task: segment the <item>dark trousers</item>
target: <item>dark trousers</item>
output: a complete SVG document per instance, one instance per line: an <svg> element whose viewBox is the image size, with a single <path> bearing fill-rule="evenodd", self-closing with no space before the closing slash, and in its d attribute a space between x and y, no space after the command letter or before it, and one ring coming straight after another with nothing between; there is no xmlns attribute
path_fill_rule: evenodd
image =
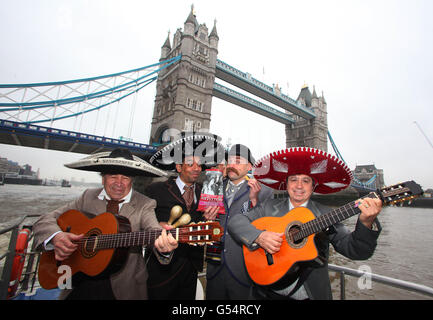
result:
<svg viewBox="0 0 433 320"><path fill-rule="evenodd" d="M230 272L225 265L224 265L213 278L207 279L206 290L206 300L248 300L253 299L252 294L252 288L249 286L245 286L240 283L232 276Z"/></svg>
<svg viewBox="0 0 433 320"><path fill-rule="evenodd" d="M253 289L253 295L255 299L260 300L296 300L288 296L284 296L277 293L264 287L254 286ZM311 300L309 299L304 299L307 300Z"/></svg>
<svg viewBox="0 0 433 320"><path fill-rule="evenodd" d="M113 293L110 280L108 279L88 279L81 281L78 285L74 287L71 293L67 296L65 300L116 300L116 299Z"/></svg>
<svg viewBox="0 0 433 320"><path fill-rule="evenodd" d="M148 292L149 300L195 300L196 295L197 279L197 271L194 267L190 261L186 261L180 270L167 280L157 284L153 285L148 285Z"/></svg>

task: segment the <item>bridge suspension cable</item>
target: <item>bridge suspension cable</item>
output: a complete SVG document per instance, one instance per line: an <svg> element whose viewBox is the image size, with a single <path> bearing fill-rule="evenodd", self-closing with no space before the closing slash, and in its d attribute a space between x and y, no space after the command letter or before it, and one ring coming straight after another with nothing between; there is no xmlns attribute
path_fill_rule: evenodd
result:
<svg viewBox="0 0 433 320"><path fill-rule="evenodd" d="M414 122L416 126L417 126L419 130L423 135L431 147L433 148L433 144L425 133L422 129L420 125L415 121Z"/></svg>
<svg viewBox="0 0 433 320"><path fill-rule="evenodd" d="M347 162L343 159L343 158L336 145L328 129L327 133L329 140L331 143L333 149L337 157L340 159L345 163Z"/></svg>
<svg viewBox="0 0 433 320"><path fill-rule="evenodd" d="M366 182L362 182L362 181L355 177L354 178L352 184L352 185L356 185L367 188L371 189L375 189L377 175L375 175L367 181ZM336 155L341 160L346 163L346 162L342 156L329 131L327 133L329 140Z"/></svg>
<svg viewBox="0 0 433 320"><path fill-rule="evenodd" d="M123 72L89 78L74 80L55 82L20 84L0 84L0 115L3 119L27 123L51 122L81 115L103 108L121 100L139 91L157 79L156 73L166 68L180 60L181 55L147 66Z"/></svg>

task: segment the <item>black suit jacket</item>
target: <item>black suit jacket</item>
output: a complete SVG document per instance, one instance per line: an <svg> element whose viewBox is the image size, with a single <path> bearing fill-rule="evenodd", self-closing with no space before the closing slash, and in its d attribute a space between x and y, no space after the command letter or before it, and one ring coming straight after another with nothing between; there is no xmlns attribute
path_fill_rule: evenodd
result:
<svg viewBox="0 0 433 320"><path fill-rule="evenodd" d="M182 207L184 213L189 213L191 216L191 222L198 222L203 220L202 212L197 211L198 203L201 192L201 185L196 184L195 193L197 201L192 206L190 212L188 212L185 202L175 181L176 178L170 178L166 181L153 183L145 190L145 194L156 201L157 205L155 210L156 216L159 222L166 222L169 220L170 212L173 206L178 205ZM150 287L166 281L175 276L182 268L187 261L191 262L197 271L203 270L203 247L197 246L193 246L186 244L179 244L178 248L175 250L170 264L162 266L153 254L149 257L148 267L149 273L149 278L148 283Z"/></svg>

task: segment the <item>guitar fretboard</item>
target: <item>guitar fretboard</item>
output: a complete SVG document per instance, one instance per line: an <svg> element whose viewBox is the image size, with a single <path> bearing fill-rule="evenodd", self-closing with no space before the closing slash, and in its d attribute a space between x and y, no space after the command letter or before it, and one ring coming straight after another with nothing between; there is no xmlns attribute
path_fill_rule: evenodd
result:
<svg viewBox="0 0 433 320"><path fill-rule="evenodd" d="M95 251L103 249L108 249L125 247L144 246L152 245L161 234L162 229L154 229L154 230L130 232L126 233L106 234L94 235L86 237L77 242L81 246L85 248L85 251ZM169 230L168 231L179 243L204 243L213 241L213 229L220 229L214 225L216 223L205 223L201 225L185 226ZM223 233L219 230L215 235Z"/></svg>
<svg viewBox="0 0 433 320"><path fill-rule="evenodd" d="M361 211L355 201L353 201L343 206L336 209L334 209L327 213L322 215L317 218L305 223L301 225L300 230L295 234L293 236L294 241L298 241L302 239L318 232L324 230L337 223L347 219L355 215L360 213ZM377 194L373 192L361 198L378 198Z"/></svg>
<svg viewBox="0 0 433 320"><path fill-rule="evenodd" d="M79 241L79 245L85 246L93 251L104 249L118 248L123 247L142 246L146 246L152 244L158 238L161 233L161 230L151 230L149 231L140 231L127 233L107 234L98 235L86 237ZM176 233L176 230L174 229L169 231L174 237Z"/></svg>

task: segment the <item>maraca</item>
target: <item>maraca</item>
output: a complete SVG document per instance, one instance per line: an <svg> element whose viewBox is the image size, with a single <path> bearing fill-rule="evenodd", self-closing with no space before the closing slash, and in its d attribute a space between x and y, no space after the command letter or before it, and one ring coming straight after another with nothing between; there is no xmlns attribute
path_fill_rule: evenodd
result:
<svg viewBox="0 0 433 320"><path fill-rule="evenodd" d="M177 205L173 206L170 212L170 217L168 221L168 224L171 225L175 220L181 216L183 211L181 206Z"/></svg>
<svg viewBox="0 0 433 320"><path fill-rule="evenodd" d="M191 216L187 213L184 213L173 226L175 228L179 227L180 226L188 224L191 220Z"/></svg>

